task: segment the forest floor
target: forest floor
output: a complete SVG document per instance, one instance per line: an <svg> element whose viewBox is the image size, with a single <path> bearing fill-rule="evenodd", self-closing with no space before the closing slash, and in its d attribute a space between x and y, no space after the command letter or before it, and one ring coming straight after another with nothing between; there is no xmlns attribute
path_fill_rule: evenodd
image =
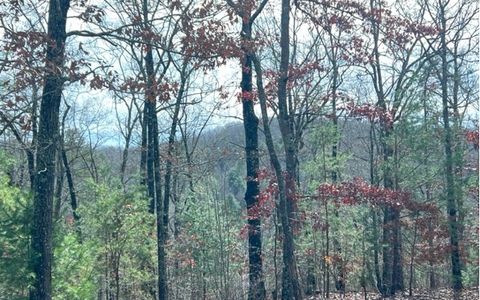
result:
<svg viewBox="0 0 480 300"><path fill-rule="evenodd" d="M439 289L434 291L426 290L412 290L412 296L409 296L408 293L394 296L389 298L383 298L377 293L367 292L366 297L363 292L349 292L344 295L336 293L331 293L328 300L335 300L339 299L348 300L365 300L363 299L372 300L388 299L391 300L413 300L411 299L421 300L475 300L479 299L479 289L467 289L463 290L459 297L455 298L452 289ZM319 295L315 295L317 296L312 296L306 299L313 300L321 300L328 299Z"/></svg>

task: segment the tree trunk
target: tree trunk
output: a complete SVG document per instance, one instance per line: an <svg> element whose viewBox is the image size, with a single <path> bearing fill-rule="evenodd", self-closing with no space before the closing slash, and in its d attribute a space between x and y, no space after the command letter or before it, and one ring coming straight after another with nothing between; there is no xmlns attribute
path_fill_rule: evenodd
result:
<svg viewBox="0 0 480 300"><path fill-rule="evenodd" d="M278 95L278 109L279 113L278 120L284 148L286 164L286 169L284 191L280 190L280 197L279 210L282 221L282 228L284 236L283 247L283 256L284 266L282 278L282 300L301 299L302 295L297 274L293 234L294 209L296 200L296 175L297 167L296 152L287 102L287 92L289 61L290 57L289 41L290 30L289 25L291 5L289 0L282 0L281 5L280 44L281 50L277 97ZM283 173L281 176L277 177L279 182L283 180Z"/></svg>
<svg viewBox="0 0 480 300"><path fill-rule="evenodd" d="M445 5L440 3L440 16L441 29L440 33L441 47L440 52L442 64L441 75L442 103L442 112L444 132L445 168L446 183L445 190L447 204L448 222L450 235L452 287L456 291L462 290L462 280L458 232L457 205L457 197L455 191L454 166L453 153L452 131L450 125L448 93L448 64L446 35L445 31L447 30L445 14Z"/></svg>
<svg viewBox="0 0 480 300"><path fill-rule="evenodd" d="M187 82L186 67L187 69L188 62L185 60L183 63L181 71L181 84L178 92L174 109L174 113L172 118L172 122L169 135L167 151L166 156L165 179L164 183L163 216L163 225L165 229L165 239L168 239L169 212L171 193L171 182L173 162L174 150L175 138L181 103L185 90L185 86Z"/></svg>
<svg viewBox="0 0 480 300"><path fill-rule="evenodd" d="M62 196L64 180L64 168L63 163L61 158L57 157L57 164L56 162L57 167L56 171L57 173L55 185L55 195L54 197L55 201L53 215L53 221L56 222L59 220L60 216L62 201Z"/></svg>
<svg viewBox="0 0 480 300"><path fill-rule="evenodd" d="M147 141L148 137L147 116L147 110L145 106L142 112L141 123L141 147L140 168L140 172L141 176L140 183L142 185L146 185L147 183L147 169L146 165L147 157ZM154 213L151 203L149 203L149 211L150 213Z"/></svg>
<svg viewBox="0 0 480 300"><path fill-rule="evenodd" d="M389 296L394 295L396 291L403 290L403 269L401 239L399 218L401 212L387 205L384 209L383 232L382 245L383 243L383 273L382 271L383 283L381 293L385 296ZM372 30L374 46L374 61L372 65L375 91L377 95L377 105L382 111L386 113L388 109L385 99L385 95L381 64L380 59L380 47L379 49L380 31L379 24L372 17ZM381 120L381 135L380 140L383 151L383 184L385 189L394 189L394 177L392 173L391 162L394 151L389 140L393 133L393 120L391 124L388 120ZM373 10L378 8L375 0L370 0L370 8Z"/></svg>
<svg viewBox="0 0 480 300"><path fill-rule="evenodd" d="M77 210L78 204L76 193L73 180L73 176L71 171L69 162L66 153L66 151L62 143L61 155L66 177L69 190L70 200L73 215L75 223L76 228L79 234L81 235L80 228L78 222L80 218L80 217Z"/></svg>
<svg viewBox="0 0 480 300"><path fill-rule="evenodd" d="M254 209L258 204L259 187L258 176L259 164L258 141L258 125L259 121L254 110L254 101L252 91L252 73L253 69L251 51L249 44L252 38L252 25L249 13L248 17L243 17L242 30L242 38L244 55L242 59L242 79L241 84L243 121L245 137L245 154L247 178L246 190L244 198L247 206L248 222L248 243L249 271L249 282L248 299L251 300L257 299L262 300L266 298L266 293L263 275L262 246L261 221L260 216L254 214Z"/></svg>
<svg viewBox="0 0 480 300"><path fill-rule="evenodd" d="M151 46L147 46L147 51L145 61L148 79L147 82L147 97L145 105L148 114L147 121L148 132L147 151L147 181L149 196L156 209L157 237L158 274L158 292L159 300L168 300L166 263L165 242L165 238L166 232L164 224L164 211L163 207L161 185L160 164L158 130L158 123L156 111L156 96L153 91L154 80L153 57Z"/></svg>
<svg viewBox="0 0 480 300"><path fill-rule="evenodd" d="M410 267L409 274L410 272L409 281L409 294L410 298L412 296L412 292L414 279L414 270L415 252L417 236L417 229L418 227L417 222L418 216L415 216L414 223L414 227L413 240L411 249L410 260Z"/></svg>
<svg viewBox="0 0 480 300"><path fill-rule="evenodd" d="M282 275L282 299L301 299L301 293L297 276L295 259L294 254L293 234L287 212L286 183L281 165L274 146L267 113L267 99L263 84L263 74L260 62L253 54L252 58L257 76L257 84L259 100L261 108L262 120L264 129L265 139L270 159L270 162L274 169L279 191L278 198L276 206L281 225L283 238L283 259L284 265ZM296 296L292 293L296 291Z"/></svg>
<svg viewBox="0 0 480 300"><path fill-rule="evenodd" d="M334 133L334 143L332 146L332 159L334 164L331 176L332 183L336 185L338 178L338 164L337 160L338 152L338 128L337 105L337 99L336 95L338 86L338 80L339 72L337 62L333 57L332 60L333 75L332 82L332 121ZM345 277L343 264L342 251L341 245L336 234L333 234L333 243L336 256L336 260L335 267L336 271L335 286L338 291L345 294ZM338 220L339 218L339 214L337 206L334 206L334 217Z"/></svg>
<svg viewBox="0 0 480 300"><path fill-rule="evenodd" d="M257 84L262 112L262 119L271 163L275 170L279 192L279 200L277 203L277 207L281 222L283 234L283 264L284 262L282 277L282 299L301 299L302 297L298 279L294 249L294 242L292 228L293 214L293 210L295 198L295 177L296 168L295 147L289 121L287 102L287 88L289 56L289 24L290 2L287 0L282 0L282 6L281 29L281 61L280 74L278 85L279 123L286 156L286 175L284 175L273 145L273 141L268 123L265 92L263 88L262 71L258 59L252 57L254 60L255 69L257 74Z"/></svg>
<svg viewBox="0 0 480 300"><path fill-rule="evenodd" d="M146 158L147 180L147 185L148 195L150 199L150 211L156 211L157 242L158 286L158 300L168 300L167 277L167 268L165 248L165 236L166 232L163 220L164 213L163 208L160 168L159 141L158 124L156 108L156 85L153 55L152 48L149 39L145 43L146 50L145 59L145 67L147 79L146 85L144 109L145 109L145 117L147 136L147 154ZM143 19L145 28L149 27L147 0L144 0L142 5Z"/></svg>
<svg viewBox="0 0 480 300"><path fill-rule="evenodd" d="M50 300L52 296L51 277L53 253L52 244L52 237L53 225L52 221L56 154L59 135L59 111L64 81L61 72L64 62L66 34L66 19L70 4L70 0L51 0L49 5L47 37L52 41L47 42L46 71L41 104L36 161L37 165L35 177L34 204L34 217L32 229L32 254L31 263L35 278L30 293L30 300Z"/></svg>

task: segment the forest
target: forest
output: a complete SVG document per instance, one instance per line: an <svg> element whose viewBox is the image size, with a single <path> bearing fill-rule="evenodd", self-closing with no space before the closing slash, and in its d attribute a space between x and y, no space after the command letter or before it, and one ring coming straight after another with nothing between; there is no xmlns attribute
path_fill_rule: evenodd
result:
<svg viewBox="0 0 480 300"><path fill-rule="evenodd" d="M0 0L0 300L143 300L170 300L431 299L478 299L479 271L479 12L476 0Z"/></svg>

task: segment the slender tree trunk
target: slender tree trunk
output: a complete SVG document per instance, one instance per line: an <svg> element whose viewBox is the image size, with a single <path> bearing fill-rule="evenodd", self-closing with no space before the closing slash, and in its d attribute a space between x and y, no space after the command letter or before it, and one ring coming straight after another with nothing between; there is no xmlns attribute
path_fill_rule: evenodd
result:
<svg viewBox="0 0 480 300"><path fill-rule="evenodd" d="M409 282L409 295L411 298L412 294L413 283L414 273L414 268L415 252L417 237L417 229L418 227L417 222L418 216L416 216L414 222L414 233L412 245L411 249L410 260L410 268L409 273L410 271Z"/></svg>
<svg viewBox="0 0 480 300"><path fill-rule="evenodd" d="M458 218L457 216L458 239L460 244L462 240L463 242L465 226L464 220L467 213L464 208L463 189L462 191L463 186L462 181L464 178L463 169L464 171L464 155L465 151L463 142L457 142L453 145L453 168L455 176L454 179L455 185L455 194ZM462 134L462 124L459 100L459 94L461 86L461 81L460 68L458 61L459 42L456 40L452 54L453 56L453 72L452 103L451 104L453 112L452 120L453 130L453 137L457 136ZM460 269L462 269L462 262L460 259Z"/></svg>
<svg viewBox="0 0 480 300"><path fill-rule="evenodd" d="M124 191L126 191L126 182L125 178L126 172L126 168L127 166L129 153L132 130L128 128L127 127L128 132L125 138L125 144L124 148L122 152L122 160L120 170L120 178ZM142 131L142 136L143 134L143 129Z"/></svg>
<svg viewBox="0 0 480 300"><path fill-rule="evenodd" d="M326 229L325 232L325 253L324 264L325 268L324 270L325 276L325 280L324 284L325 288L325 294L326 298L330 298L330 265L331 263L327 260L330 260L330 224L329 215L328 204L327 200L324 200L325 216ZM325 156L325 151L324 154Z"/></svg>
<svg viewBox="0 0 480 300"><path fill-rule="evenodd" d="M362 238L362 269L360 283L363 291L364 299L367 299L367 283L366 274L368 270L367 269L366 251L365 242L367 237L366 236L366 231L367 230L363 229ZM368 225L367 218L367 213L364 218L364 225ZM343 297L346 291L343 291ZM367 228L366 226L363 228Z"/></svg>
<svg viewBox="0 0 480 300"><path fill-rule="evenodd" d="M428 87L424 86L423 95L423 114L424 132L425 136L428 136L428 130L429 132L428 123L428 114L429 108L427 104L426 93ZM428 270L429 286L430 290L436 289L435 276L434 258L431 255L428 260L429 267ZM434 241L433 222L428 222L428 232L427 236L428 244L428 248L430 251L434 251ZM429 172L429 163L428 159L429 155L427 147L426 149L425 147L423 155L423 163L425 167L425 171L424 175L427 179ZM425 202L429 204L432 200L431 191L431 185L428 181L425 186Z"/></svg>
<svg viewBox="0 0 480 300"><path fill-rule="evenodd" d="M186 69L187 67L187 61L184 61L181 72L181 84L177 96L174 109L174 113L172 118L172 122L169 135L167 151L166 156L165 179L164 183L163 216L163 225L165 228L165 239L168 239L168 234L169 212L171 193L171 182L174 154L175 139L178 122L181 103L184 94L187 81Z"/></svg>
<svg viewBox="0 0 480 300"><path fill-rule="evenodd" d="M433 258L429 258L429 269L428 273L429 279L429 289L431 290L435 290L437 286L436 287L435 272L434 260ZM434 231L433 233L433 224L429 223L428 226L428 235L429 233L428 242L428 246L433 252L434 247L433 238Z"/></svg>
<svg viewBox="0 0 480 300"><path fill-rule="evenodd" d="M299 285L296 269L296 265L294 253L294 247L293 234L288 215L287 202L287 189L282 168L275 149L269 123L269 119L267 114L266 95L263 84L263 74L260 62L253 54L252 58L257 76L257 84L259 100L261 108L262 120L266 142L271 164L274 169L279 191L278 198L276 205L277 210L281 225L283 238L283 261L284 265L282 273L282 299L301 299L301 291Z"/></svg>
<svg viewBox="0 0 480 300"><path fill-rule="evenodd" d="M156 111L156 96L153 91L154 81L153 56L151 47L146 47L148 48L145 59L145 63L148 77L147 90L147 97L145 105L148 114L147 121L148 130L147 155L147 182L149 195L151 202L155 208L157 229L157 246L158 268L158 294L159 300L168 300L167 281L165 243L166 230L164 224L164 212L162 199L160 165L159 146L158 129L158 123Z"/></svg>
<svg viewBox="0 0 480 300"><path fill-rule="evenodd" d="M383 283L381 274L380 270L379 253L380 246L378 242L379 238L378 226L377 213L376 211L372 209L371 213L372 213L373 242L374 260L374 268L375 272L376 284L377 289L381 292L383 289Z"/></svg>
<svg viewBox="0 0 480 300"><path fill-rule="evenodd" d="M278 291L279 287L278 280L279 282L278 270L278 266L277 253L278 249L279 231L278 219L279 217L277 211L276 212L276 213L274 217L273 217L275 229L274 243L273 248L273 253L274 273L274 289L272 292L272 298L273 300L277 300L278 298Z"/></svg>
<svg viewBox="0 0 480 300"><path fill-rule="evenodd" d="M375 209L371 209L372 221L372 234L374 258L374 267L376 282L376 286L378 290L381 294L383 290L383 282L382 277L380 272L379 253L380 246L378 242L379 240L377 213ZM373 121L370 126L369 135L369 139L370 145L369 149L370 181L372 185L376 185L375 166L374 160L375 154L375 147L374 138L375 140L374 132L375 129Z"/></svg>
<svg viewBox="0 0 480 300"><path fill-rule="evenodd" d="M70 109L70 107L68 104L67 107L63 115L62 120L62 130L59 143L61 161L63 164L69 190L70 199L71 207L76 227L79 234L81 234L80 229L78 222L80 218L77 210L78 204L76 193L74 185L73 177L68 159L66 152L64 140L65 136L64 133L65 125L65 121L67 116Z"/></svg>
<svg viewBox="0 0 480 300"><path fill-rule="evenodd" d="M281 5L280 44L281 50L277 97L278 95L278 109L279 113L278 120L284 148L286 164L285 184L284 191L280 190L280 194L284 193L284 197L280 197L279 210L282 220L282 228L284 236L283 247L283 255L284 267L282 279L282 300L301 299L302 297L296 266L295 249L293 234L294 210L296 199L296 174L297 168L296 151L292 129L290 125L290 119L287 101L287 95L288 73L290 56L289 42L290 30L289 26L291 6L290 0L282 0ZM283 175L277 178L279 182L283 180Z"/></svg>
<svg viewBox="0 0 480 300"><path fill-rule="evenodd" d="M382 285L381 292L384 296L388 296L392 295L392 288L391 290L392 282L392 275L393 253L391 247L391 233L392 221L391 210L388 208L384 208L383 211L384 214L383 219L382 249L383 266L382 271Z"/></svg>
<svg viewBox="0 0 480 300"><path fill-rule="evenodd" d="M394 227L392 230L393 247L392 252L393 252L392 277L392 287L393 293L404 290L404 278L403 269L402 240L401 228L400 215L400 209L394 209L393 216L393 223Z"/></svg>
<svg viewBox="0 0 480 300"><path fill-rule="evenodd" d="M381 293L385 296L393 295L397 290L403 290L403 269L400 227L400 212L389 206L384 207L383 234L382 242L383 246L383 283ZM381 68L379 43L380 39L380 31L379 24L372 17L372 29L374 48L374 63L372 63L375 90L377 95L377 106L386 113L388 109L385 99L385 94L383 84L382 68ZM383 184L386 189L394 189L394 177L392 173L391 163L394 152L389 140L393 134L393 124L386 120L381 120L381 135L380 140L383 150ZM370 9L378 9L378 3L374 0L370 0Z"/></svg>
<svg viewBox="0 0 480 300"><path fill-rule="evenodd" d="M333 169L331 175L331 179L333 184L337 184L338 174L338 164L337 160L338 152L338 141L337 137L338 133L337 101L336 95L338 86L338 67L337 62L334 57L337 55L333 55L332 60L333 75L332 82L332 116L333 116L332 120L334 135L334 143L332 146L332 151ZM345 277L343 264L342 251L341 245L336 234L333 234L333 243L336 256L336 261L335 266L336 272L335 285L336 289L342 293L345 293ZM338 208L335 205L334 210L334 216L337 221L339 218Z"/></svg>
<svg viewBox="0 0 480 300"><path fill-rule="evenodd" d="M141 182L139 182L143 185L147 185L147 169L146 165L147 157L147 141L148 137L147 116L147 109L144 105L144 108L142 112L141 125L141 149L140 166ZM149 205L149 211L150 213L154 213L153 208L152 209L150 202Z"/></svg>
<svg viewBox="0 0 480 300"><path fill-rule="evenodd" d="M147 144L146 159L145 164L146 172L146 176L147 194L149 198L149 213L155 213L155 185L154 166L155 162L153 140L153 118L156 118L156 105L151 102L156 100L155 99L151 100L147 98L144 104L145 116L147 139Z"/></svg>
<svg viewBox="0 0 480 300"><path fill-rule="evenodd" d="M258 176L259 164L258 141L258 125L259 121L254 110L254 103L252 85L252 77L253 69L251 53L252 49L248 48L252 38L252 26L249 13L247 18L243 17L242 30L242 39L244 46L244 55L242 59L242 79L241 83L243 120L245 137L245 154L247 177L246 190L244 198L247 206L248 221L248 243L249 271L249 282L248 299L251 300L257 299L262 300L266 298L266 293L263 275L262 245L261 222L260 216L254 214L254 207L259 206L259 187Z"/></svg>
<svg viewBox="0 0 480 300"><path fill-rule="evenodd" d="M77 224L80 218L80 217L77 210L78 204L76 193L73 180L73 176L70 168L70 164L68 160L65 148L63 144L62 142L61 150L60 148L62 161L64 168L66 177L69 190L70 200L70 202L74 219ZM75 225L78 226L78 224Z"/></svg>
<svg viewBox="0 0 480 300"><path fill-rule="evenodd" d="M462 280L458 231L457 198L455 191L454 165L453 154L452 130L450 126L448 84L449 77L448 72L448 52L445 32L447 29L445 13L445 5L440 1L440 16L441 29L440 33L441 47L440 52L442 64L441 73L442 105L443 112L442 112L444 132L445 168L446 185L445 190L447 205L448 221L450 237L451 259L451 266L452 286L455 291L462 290Z"/></svg>
<svg viewBox="0 0 480 300"><path fill-rule="evenodd" d="M78 222L80 218L80 217L77 210L78 206L78 202L77 200L75 188L73 180L73 176L70 168L70 164L67 157L65 149L62 144L61 154L62 160L64 166L65 174L67 179L68 189L69 187L70 202L74 219L79 235L80 233L80 228Z"/></svg>
<svg viewBox="0 0 480 300"><path fill-rule="evenodd" d="M47 42L46 71L41 104L36 161L37 165L34 183L34 210L32 232L32 254L31 263L35 278L30 293L30 300L50 300L52 296L51 276L53 255L52 242L53 221L52 223L55 171L56 149L58 145L57 141L59 137L59 111L64 80L61 73L64 61L66 34L66 20L70 4L70 0L51 0L49 4L48 21L48 30L47 35L50 41Z"/></svg>
<svg viewBox="0 0 480 300"><path fill-rule="evenodd" d="M60 217L61 208L62 202L62 196L64 180L64 166L61 158L57 157L57 173L55 185L55 205L53 214L53 218L54 222L58 221Z"/></svg>
<svg viewBox="0 0 480 300"><path fill-rule="evenodd" d="M32 126L31 124L32 132L32 139L30 147L26 152L27 156L28 167L30 182L30 186L32 191L34 190L35 186L34 187L35 179L35 172L36 168L35 163L35 150L37 146L38 132L38 105L39 99L38 94L39 88L36 84L32 88L32 101L31 118Z"/></svg>
<svg viewBox="0 0 480 300"><path fill-rule="evenodd" d="M30 182L30 186L31 190L34 190L35 186L34 184L35 182L35 155L33 150L35 146L32 141L32 146L31 144L30 149L26 149L27 163L29 176Z"/></svg>
<svg viewBox="0 0 480 300"><path fill-rule="evenodd" d="M147 136L147 155L146 159L147 179L147 185L148 195L150 199L150 212L156 211L157 243L158 291L158 300L168 300L167 277L167 268L165 248L166 232L163 220L164 215L163 206L161 184L159 145L158 120L157 121L156 103L157 93L156 95L157 84L155 78L153 51L148 39L145 44L146 49L145 54L145 67L147 79L144 109L146 110L145 117ZM142 5L143 20L145 28L149 28L150 24L148 18L148 9L147 0L143 0Z"/></svg>

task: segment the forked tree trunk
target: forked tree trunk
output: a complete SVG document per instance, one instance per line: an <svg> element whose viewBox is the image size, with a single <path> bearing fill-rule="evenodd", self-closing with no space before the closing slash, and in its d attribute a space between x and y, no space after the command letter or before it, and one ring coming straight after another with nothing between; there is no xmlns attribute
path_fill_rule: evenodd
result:
<svg viewBox="0 0 480 300"><path fill-rule="evenodd" d="M302 294L298 278L295 254L293 232L294 210L296 198L296 174L297 168L296 149L292 129L290 125L290 119L287 101L287 90L290 53L289 45L290 41L290 30L289 26L291 6L290 0L282 0L281 4L280 45L281 49L280 62L280 72L278 82L278 109L279 113L278 120L284 148L286 164L286 169L284 191L280 190L280 195L285 194L280 197L279 210L282 222L282 228L284 237L283 244L283 258L284 266L282 278L282 300L296 299L297 300L302 298ZM277 180L283 181L283 173Z"/></svg>
<svg viewBox="0 0 480 300"><path fill-rule="evenodd" d="M163 220L164 213L163 208L160 167L159 142L158 124L156 108L156 84L154 66L153 53L150 41L146 41L145 67L147 79L144 109L145 109L145 117L147 136L147 153L146 158L147 180L147 189L150 200L150 210L153 211L154 205L156 214L157 238L158 290L158 300L168 300L166 261L165 244L165 239L166 232ZM142 12L143 10L144 24L147 29L150 25L148 15L147 3L143 0Z"/></svg>
<svg viewBox="0 0 480 300"><path fill-rule="evenodd" d="M259 102L261 107L262 121L264 129L265 139L270 159L270 162L274 169L279 191L278 198L276 205L278 216L280 220L281 227L283 238L283 261L284 265L282 275L282 299L301 299L301 293L296 270L294 253L293 236L292 230L287 212L286 181L284 179L283 171L275 149L269 123L269 119L267 113L267 97L264 89L263 80L263 74L260 62L253 54L252 57L256 73ZM296 296L293 295L294 289L292 282L296 287Z"/></svg>
<svg viewBox="0 0 480 300"><path fill-rule="evenodd" d="M171 184L175 145L175 140L179 117L181 102L183 98L188 77L187 70L188 61L186 60L182 63L181 76L181 82L179 90L176 99L168 141L166 157L167 157L166 161L165 172L163 208L163 225L165 229L165 239L168 240L169 213L171 194Z"/></svg>
<svg viewBox="0 0 480 300"><path fill-rule="evenodd" d="M284 150L286 159L286 174L284 174L273 144L273 139L269 128L266 103L266 95L263 87L262 72L260 63L256 57L252 57L257 75L257 85L262 113L262 120L271 164L274 168L278 186L279 194L279 198L277 204L277 208L280 219L283 236L283 247L282 300L298 299L302 299L302 293L298 278L294 247L295 249L293 234L294 207L296 194L296 153L292 130L290 126L289 116L287 102L287 90L289 59L289 34L290 0L282 0L281 27L281 36L280 41L281 51L280 74L278 82L278 105L279 113L278 120L284 146Z"/></svg>
<svg viewBox="0 0 480 300"><path fill-rule="evenodd" d="M156 111L156 96L154 92L154 83L153 54L150 46L147 46L147 51L145 59L145 64L148 78L147 81L147 92L145 106L147 110L147 117L145 121L147 122L147 159L146 163L147 167L147 185L148 193L151 203L155 206L157 230L157 247L158 269L158 300L168 300L166 263L165 242L165 238L166 232L163 219L164 216L161 185L160 164L158 129L158 123Z"/></svg>

